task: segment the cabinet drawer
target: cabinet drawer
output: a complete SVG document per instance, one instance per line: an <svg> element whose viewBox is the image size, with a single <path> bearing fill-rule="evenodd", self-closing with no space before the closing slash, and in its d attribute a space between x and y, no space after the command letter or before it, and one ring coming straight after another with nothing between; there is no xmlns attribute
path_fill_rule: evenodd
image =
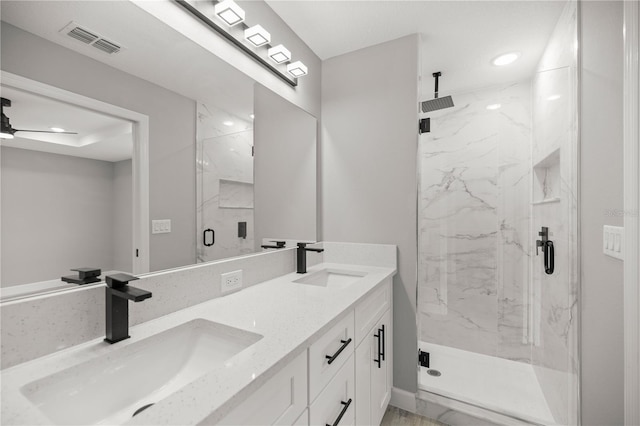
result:
<svg viewBox="0 0 640 426"><path fill-rule="evenodd" d="M301 420L302 424L306 424L304 414L307 404L307 352L305 351L250 396L218 423L224 425L292 425Z"/></svg>
<svg viewBox="0 0 640 426"><path fill-rule="evenodd" d="M338 426L350 426L355 424L355 392L354 385L355 381L354 372L354 361L353 354L350 355L346 362L329 383L310 407L310 424L322 426L329 425L334 425L339 419Z"/></svg>
<svg viewBox="0 0 640 426"><path fill-rule="evenodd" d="M312 402L340 369L347 359L353 353L355 345L354 338L354 314L352 310L349 314L327 332L309 348L309 401ZM334 357L330 360L328 357Z"/></svg>
<svg viewBox="0 0 640 426"><path fill-rule="evenodd" d="M372 328L378 321L385 311L389 309L391 305L392 295L391 296L392 285L391 287L392 278L388 277L384 282L377 290L356 306L355 311L355 326L356 346L358 346L361 342L369 333Z"/></svg>

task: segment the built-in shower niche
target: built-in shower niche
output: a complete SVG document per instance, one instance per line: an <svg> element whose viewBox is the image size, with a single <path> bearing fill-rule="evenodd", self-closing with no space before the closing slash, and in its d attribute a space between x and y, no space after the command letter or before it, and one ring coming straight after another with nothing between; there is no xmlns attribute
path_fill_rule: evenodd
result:
<svg viewBox="0 0 640 426"><path fill-rule="evenodd" d="M560 171L560 149L556 149L532 167L534 171L533 194L533 204L537 205L558 202L560 201L560 186L561 182Z"/></svg>
<svg viewBox="0 0 640 426"><path fill-rule="evenodd" d="M234 180L220 179L219 182L219 196L218 200L219 204L219 208L236 209L254 209L254 187L253 183Z"/></svg>

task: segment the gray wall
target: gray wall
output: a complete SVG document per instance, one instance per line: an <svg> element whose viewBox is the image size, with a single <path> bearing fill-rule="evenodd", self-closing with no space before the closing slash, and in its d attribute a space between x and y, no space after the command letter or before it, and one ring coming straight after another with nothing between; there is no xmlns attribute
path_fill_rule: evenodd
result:
<svg viewBox="0 0 640 426"><path fill-rule="evenodd" d="M132 213L130 207L132 204L133 195L132 186L132 160L125 160L113 163L113 188L114 192L113 201L113 205L109 207L112 213L113 227L113 269L128 272L133 272L133 244L132 237L133 233L132 224Z"/></svg>
<svg viewBox="0 0 640 426"><path fill-rule="evenodd" d="M623 226L622 217L608 216L606 210L623 209L622 102L623 43L622 32L622 1L582 1L581 6L582 39L581 44L582 65L581 76L581 198L580 202L582 267L581 329L582 421L583 425L624 425L623 400L623 273L621 261L605 256L602 252L602 225Z"/></svg>
<svg viewBox="0 0 640 426"><path fill-rule="evenodd" d="M314 117L261 85L256 84L254 100L254 138L255 148L254 171L254 217L256 250L259 250L263 238L310 240L316 240L316 144L317 122Z"/></svg>
<svg viewBox="0 0 640 426"><path fill-rule="evenodd" d="M150 270L157 270L195 263L195 210L196 206L195 189L195 131L196 103L192 100L111 67L19 29L3 22L1 28L1 69L9 72L147 115L150 119L150 219L172 219L172 233L150 235Z"/></svg>
<svg viewBox="0 0 640 426"><path fill-rule="evenodd" d="M14 148L2 147L1 159L2 229L2 286L6 286L54 279L64 275L73 275L69 268L91 266L108 270L113 268L113 229L112 208L114 201L114 170L113 163L102 161Z"/></svg>
<svg viewBox="0 0 640 426"><path fill-rule="evenodd" d="M412 392L417 390L416 358L417 346L416 322L417 248L416 220L417 190L416 157L417 153L418 37L413 35L323 61L322 75L321 182L322 204L322 239L328 241L354 241L368 243L398 244L398 274L394 279L394 386Z"/></svg>

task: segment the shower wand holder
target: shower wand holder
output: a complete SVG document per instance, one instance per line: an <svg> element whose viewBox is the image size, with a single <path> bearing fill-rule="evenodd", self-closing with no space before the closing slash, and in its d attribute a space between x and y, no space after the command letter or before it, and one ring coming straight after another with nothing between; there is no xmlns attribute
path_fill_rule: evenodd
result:
<svg viewBox="0 0 640 426"><path fill-rule="evenodd" d="M542 238L540 240L536 240L536 255L539 255L539 248L542 248L544 264L545 273L549 275L553 274L554 270L554 246L553 241L548 239L549 235L548 227L541 227L541 231L537 234Z"/></svg>

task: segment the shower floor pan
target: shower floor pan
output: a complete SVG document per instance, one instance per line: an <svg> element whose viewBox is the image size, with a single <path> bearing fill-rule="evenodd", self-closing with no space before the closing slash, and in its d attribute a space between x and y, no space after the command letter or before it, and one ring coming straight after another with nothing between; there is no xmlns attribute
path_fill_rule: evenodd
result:
<svg viewBox="0 0 640 426"><path fill-rule="evenodd" d="M430 353L430 368L441 372L439 377L427 373L428 368L419 367L419 389L481 407L506 415L545 425L553 425L557 424L547 404L532 366L527 364L439 345L420 342L420 349Z"/></svg>

